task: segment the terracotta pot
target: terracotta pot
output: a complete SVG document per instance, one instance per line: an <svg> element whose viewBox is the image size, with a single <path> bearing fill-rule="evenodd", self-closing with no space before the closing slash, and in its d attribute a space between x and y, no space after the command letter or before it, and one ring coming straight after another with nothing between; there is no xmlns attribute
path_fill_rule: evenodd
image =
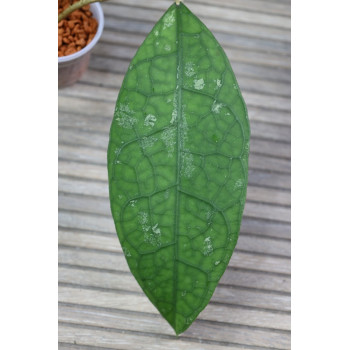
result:
<svg viewBox="0 0 350 350"><path fill-rule="evenodd" d="M91 42L85 47L79 51L73 54L66 56L58 57L58 88L73 85L82 75L86 70L88 66L90 58L91 51L94 47L100 38L103 30L104 24L104 17L102 8L101 4L97 3L91 3L90 6L90 10L93 14L93 17L97 19L98 25L97 31Z"/></svg>

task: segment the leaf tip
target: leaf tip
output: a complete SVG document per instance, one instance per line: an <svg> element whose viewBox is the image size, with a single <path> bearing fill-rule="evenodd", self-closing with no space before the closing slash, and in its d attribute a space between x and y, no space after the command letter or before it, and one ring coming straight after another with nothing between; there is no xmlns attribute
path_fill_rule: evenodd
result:
<svg viewBox="0 0 350 350"><path fill-rule="evenodd" d="M184 331L183 327L175 327L177 326L173 327L174 330L177 338L179 338L179 337L185 330Z"/></svg>

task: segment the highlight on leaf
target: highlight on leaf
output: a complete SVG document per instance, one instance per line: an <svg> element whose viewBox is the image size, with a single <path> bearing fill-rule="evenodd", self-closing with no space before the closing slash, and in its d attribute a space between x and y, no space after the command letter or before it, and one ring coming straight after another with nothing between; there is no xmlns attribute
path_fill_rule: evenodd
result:
<svg viewBox="0 0 350 350"><path fill-rule="evenodd" d="M250 130L246 107L230 64L223 50L212 34L200 20L181 2L178 6L174 3L156 24L136 53L125 76L116 104L115 113L111 126L108 153L108 169L111 210L117 233L130 269L145 294L178 334L184 332L207 305L230 259L237 241L246 197Z"/></svg>

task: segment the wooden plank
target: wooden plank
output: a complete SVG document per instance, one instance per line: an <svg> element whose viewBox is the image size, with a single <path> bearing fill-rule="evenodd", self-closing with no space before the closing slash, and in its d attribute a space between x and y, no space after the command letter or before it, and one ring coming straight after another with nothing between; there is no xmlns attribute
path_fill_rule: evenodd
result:
<svg viewBox="0 0 350 350"><path fill-rule="evenodd" d="M79 327L76 325L69 325L65 324L58 327L58 339L62 342L82 345L93 346L99 349L104 349L108 346L108 349L140 349L151 350L169 349L173 350L178 349L187 349L190 345L193 350L226 349L222 346L214 346L205 344L197 345L190 342L183 341L174 343L174 338L167 339L144 335L124 333L120 331L113 332L109 329L107 330L90 327ZM234 347L233 350L243 350L243 347Z"/></svg>
<svg viewBox="0 0 350 350"><path fill-rule="evenodd" d="M260 236L268 238L276 238L286 240L290 240L290 235L291 235L289 223L261 220L257 218L250 218L244 215L241 226L241 233L247 234L255 236ZM115 232L114 225L111 226L109 221L106 221L106 217L100 216L95 218L98 229L94 224L93 226L95 231L99 231L103 232L114 233ZM91 228L85 226L81 227L80 221L88 220L90 225L91 223L87 218L85 219L77 217L75 221L72 217L72 222L76 224L81 229L90 230ZM72 213L73 216L78 213ZM111 227L111 231L107 229Z"/></svg>
<svg viewBox="0 0 350 350"><path fill-rule="evenodd" d="M291 138L291 131L290 127L263 123L251 120L250 123L252 137L261 138L261 139L277 141L285 142L290 144Z"/></svg>
<svg viewBox="0 0 350 350"><path fill-rule="evenodd" d="M236 249L247 252L274 255L281 256L290 257L290 252L291 248L289 240L277 240L272 237L253 237L242 234L238 239L238 243ZM62 202L62 198L68 202L72 199L72 196L63 196L60 193L59 198L59 206L66 206ZM70 237L74 244L78 244L75 239L80 236L75 236L71 234L66 233L66 236ZM115 239L115 230L109 233L113 234L111 235L109 244L113 244ZM67 207L75 207L71 204L68 204ZM109 246L105 244L104 248L99 249L105 249ZM70 241L66 237L67 245ZM81 211L85 209L86 208L81 208ZM74 203L74 196L72 201ZM108 239L104 237L105 241ZM74 229L74 227L71 228Z"/></svg>
<svg viewBox="0 0 350 350"><path fill-rule="evenodd" d="M264 204L256 203L246 202L244 214L249 217L258 218L263 218L269 220L273 220L277 221L290 223L290 217L291 215L290 208L286 207L281 207Z"/></svg>
<svg viewBox="0 0 350 350"><path fill-rule="evenodd" d="M290 43L288 42L278 41L265 38L249 37L236 34L234 35L226 33L218 32L213 27L213 34L221 45L225 48L238 48L255 52L272 53L283 56L287 60L289 60L291 51ZM110 26L104 29L103 36L100 42L113 44L116 45L140 46L148 33L146 30L142 33L125 31L124 28L114 28ZM146 25L148 29L148 24L146 24Z"/></svg>
<svg viewBox="0 0 350 350"><path fill-rule="evenodd" d="M268 109L271 109L285 111L290 112L291 107L291 103L290 98L275 96L268 96L260 94L248 92L244 92L244 97L246 102L248 106L260 107Z"/></svg>
<svg viewBox="0 0 350 350"><path fill-rule="evenodd" d="M65 287L59 286L59 301L67 303L72 303L80 305L85 305L101 307L107 307L124 310L139 311L155 314L159 313L150 302L144 294L130 294L116 290L110 291L99 291L80 288ZM267 328L283 330L289 330L290 316L286 314L281 314L268 311L255 310L251 310L233 306L214 305L210 303L199 317L204 320L230 323L247 326ZM225 309L232 309L231 313Z"/></svg>
<svg viewBox="0 0 350 350"><path fill-rule="evenodd" d="M283 28L272 27L251 23L246 23L240 22L240 23L224 20L218 20L206 17L205 20L205 24L213 33L216 37L220 33L234 36L239 35L247 38L247 40L252 39L263 39L272 40L290 45L291 39L290 31ZM146 18L135 20L132 18L126 18L116 15L111 16L107 13L105 17L105 29L113 31L117 31L125 33L139 33L144 35L144 37L151 31L156 21L155 19L151 22ZM102 40L104 40L104 36L102 34Z"/></svg>
<svg viewBox="0 0 350 350"><path fill-rule="evenodd" d="M100 87L96 90L96 86L92 85L84 84L76 84L69 89L65 89L60 92L60 96L67 96L90 99L91 100L98 100L109 101L115 103L118 96L119 91L113 88L107 87ZM268 96L256 93L250 92L244 92L244 96L247 106L258 107L269 109L282 110L280 111L290 112L290 98L278 96L274 96L270 95Z"/></svg>
<svg viewBox="0 0 350 350"><path fill-rule="evenodd" d="M285 83L273 81L269 81L264 79L257 79L241 76L240 77L238 82L244 96L245 96L246 91L249 91L258 93L265 94L265 98L269 98L270 95L282 96L290 98L291 92L291 83Z"/></svg>
<svg viewBox="0 0 350 350"><path fill-rule="evenodd" d="M58 213L58 222L59 226L63 228L74 229L88 230L100 232L111 233L115 233L115 227L112 219L108 217L96 216L90 214L67 212L61 210Z"/></svg>
<svg viewBox="0 0 350 350"><path fill-rule="evenodd" d="M84 179L92 179L96 181L107 181L108 176L107 173L107 168L103 166L99 165L86 164L67 161L58 161L58 168L59 175L72 176Z"/></svg>
<svg viewBox="0 0 350 350"><path fill-rule="evenodd" d="M73 126L85 129L89 127L87 130L108 132L109 128L107 125L111 123L114 114L115 106L115 102L99 100L94 100L65 96L60 93L58 100L59 116L59 126L66 126L71 127ZM90 122L96 121L96 124L100 124L104 122L103 118L108 120L97 129L97 125L91 125ZM94 117L94 120L91 120L90 116ZM69 120L72 120L72 124L69 124Z"/></svg>
<svg viewBox="0 0 350 350"><path fill-rule="evenodd" d="M58 102L60 115L58 123L60 127L73 127L88 131L92 131L109 133L110 126L114 112L115 103L103 101L64 96L60 96ZM277 125L260 122L253 119L250 113L250 122L252 138L256 138L284 142L290 144L291 136L291 131L290 126ZM71 106L70 110L67 110L67 106ZM108 110L109 114L103 114Z"/></svg>
<svg viewBox="0 0 350 350"><path fill-rule="evenodd" d="M248 106L247 108L248 110L248 114L250 122L263 122L271 124L283 125L286 127L291 125L291 122L290 113L288 112L279 111L271 109L263 109L252 106Z"/></svg>
<svg viewBox="0 0 350 350"><path fill-rule="evenodd" d="M58 99L59 115L59 126L75 127L79 127L86 130L109 132L109 128L114 114L115 102L109 101L95 100L88 98L83 98L60 94ZM272 138L272 140L283 141L290 141L290 112L276 111L252 106L248 106L249 117L252 128L257 128L255 136L253 133L252 137L262 137L266 139ZM258 122L265 122L269 123L259 132L260 125L254 124ZM88 117L94 117L94 120L89 119Z"/></svg>
<svg viewBox="0 0 350 350"><path fill-rule="evenodd" d="M99 249L112 252L122 253L115 233L108 236L91 232L68 231L64 229L59 229L58 236L58 241L60 245L60 263L76 265L77 259L73 260L69 255L73 255L77 254L75 250L69 250L70 248ZM290 277L284 276L277 276L261 273L257 273L253 271L247 271L231 268L226 270L220 282L225 285L240 287L244 289L248 288L253 289L271 292L279 292L290 293ZM129 272L125 259L119 255L115 258L118 260L118 265L109 266L108 269L119 271ZM83 250L80 256L79 266L86 267L83 263L90 257L86 257ZM69 249L65 254L64 249ZM239 239L243 237L242 235Z"/></svg>
<svg viewBox="0 0 350 350"><path fill-rule="evenodd" d="M63 286L59 286L59 290L58 301L66 303L72 303L80 305L86 305L100 307L107 307L117 309L132 311L139 311L154 314L158 314L158 310L155 308L144 294L132 294L115 290L111 291L105 291L82 289ZM199 316L199 319L218 322L232 323L244 326L258 327L276 330L290 330L290 315L286 314L281 314L269 311L253 310L232 306L227 306L209 303Z"/></svg>
<svg viewBox="0 0 350 350"><path fill-rule="evenodd" d="M59 194L59 208L67 210L80 211L93 214L98 214L109 217L110 215L110 206L109 199L104 197L89 197L80 195L68 194ZM245 205L244 215L248 217L258 218L278 221L279 222L290 222L290 207L283 207L262 203L251 202L247 201Z"/></svg>
<svg viewBox="0 0 350 350"><path fill-rule="evenodd" d="M67 178L59 177L58 182L58 190L62 192L74 194L81 194L87 196L92 196L109 197L108 183L105 181L101 182L97 182L89 181L83 179Z"/></svg>
<svg viewBox="0 0 350 350"><path fill-rule="evenodd" d="M84 146L95 148L107 151L108 144L109 138L107 134L95 133L91 131L79 130L64 128L66 129L60 128L58 130L58 140L59 144L73 145Z"/></svg>
<svg viewBox="0 0 350 350"><path fill-rule="evenodd" d="M71 161L58 161L58 169L59 175L62 175L79 178L100 181L107 181L108 177L107 174L107 170L106 166L90 164L79 163ZM276 189L290 189L290 175L286 174L280 174L265 172L259 170L249 169L248 182L248 186L252 185L261 187L262 186L268 187Z"/></svg>
<svg viewBox="0 0 350 350"><path fill-rule="evenodd" d="M101 136L101 133L97 133L81 130L67 129L59 128L58 133L58 138L59 144L85 146L99 149L107 151L108 143L109 139L107 134ZM284 143L268 140L263 140L252 137L250 141L250 152L252 153L270 156L273 157L286 159L290 159L291 153L291 148L290 144Z"/></svg>
<svg viewBox="0 0 350 350"><path fill-rule="evenodd" d="M260 219L248 218L243 216L241 227L241 232L250 233L255 235L259 235L284 239L290 239L291 235L291 231L290 224L286 223L278 222L272 222L266 221L262 223Z"/></svg>
<svg viewBox="0 0 350 350"><path fill-rule="evenodd" d="M187 341L183 339L179 340L173 338L167 339L144 335L124 333L122 331L112 332L110 329L106 330L90 327L78 327L75 325L65 325L59 325L59 334L58 338L62 342L87 345L92 344L99 349L105 349L107 346L107 350L117 349L140 350L138 349L151 350L161 350L165 349L170 350L180 350L184 349L201 350L212 350L227 349L227 346L222 346L210 344L198 344L191 341ZM243 348L242 346L232 345L231 350L246 350L247 348Z"/></svg>
<svg viewBox="0 0 350 350"><path fill-rule="evenodd" d="M77 254L76 249L87 249L94 250L98 249L118 253L122 253L117 239L116 234L105 236L107 235L98 234L90 232L68 231L64 229L59 229L58 235L58 239L60 246L60 263L65 264L70 264L75 265L78 261L71 256ZM250 289L259 291L276 292L290 293L291 289L290 277L286 276L278 276L250 271L231 268L226 270L219 284L231 286L245 290ZM109 270L126 272L130 272L124 257L119 254L116 258L118 265L107 265ZM95 266L83 265L90 258L89 251L80 251L78 263L80 267L85 268L89 266L93 268L100 268Z"/></svg>
<svg viewBox="0 0 350 350"><path fill-rule="evenodd" d="M108 178L106 165L80 163L67 160L59 160L58 164L59 166L59 174L61 175L73 177L81 179L86 179L96 181L101 181L106 182ZM290 175L288 174L269 173L254 169L249 169L248 188L251 186L260 187L268 187L266 190L274 189L278 191L280 189L290 189ZM269 198L262 201L265 202L269 202Z"/></svg>
<svg viewBox="0 0 350 350"><path fill-rule="evenodd" d="M86 287L88 289L92 287L103 289L126 291L143 294L142 290L131 273L118 273L102 271L92 271L71 267L59 267L58 273L59 277L58 279L60 283L73 284L80 288ZM252 307L253 308L274 310L288 312L290 311L290 296L260 291L255 291L233 287L224 286L219 284L214 293L211 301L223 304Z"/></svg>
<svg viewBox="0 0 350 350"><path fill-rule="evenodd" d="M247 23L236 21L230 21L213 19L208 17L204 19L204 20L207 27L215 34L219 32L228 34L233 35L240 35L244 36L248 38L258 38L269 39L284 42L290 44L291 38L290 30L286 30L285 28L273 27L263 25L256 23Z"/></svg>
<svg viewBox="0 0 350 350"><path fill-rule="evenodd" d="M169 325L162 319L160 315L151 315L143 313L126 313L120 310L114 310L106 308L82 307L78 305L61 305L59 311L59 321L67 323L79 324L104 328L123 330L131 330L137 332L143 332L149 334L156 334L172 336L173 332ZM208 322L197 320L180 338L174 339L177 343L182 340L204 343L209 341L214 342L228 342L226 348L234 349L235 344L244 344L246 349L250 349L251 345L256 350L256 346L266 346L283 349L287 349L290 345L290 338L289 334L274 332L256 329L239 328L222 324L212 324ZM193 343L188 349L193 349Z"/></svg>
<svg viewBox="0 0 350 350"><path fill-rule="evenodd" d="M239 82L241 76L266 80L286 83L290 83L291 79L290 74L290 69L288 68L273 67L261 66L249 63L245 63L237 61L230 61L231 65ZM91 56L90 65L93 69L104 71L112 71L110 72L125 74L128 68L130 63L130 59L122 59L113 57L109 57L99 56L96 50L95 53Z"/></svg>
<svg viewBox="0 0 350 350"><path fill-rule="evenodd" d="M242 268L260 271L270 272L284 274L290 274L290 260L283 258L271 257L263 255L257 255L245 252L236 251L230 261L229 266Z"/></svg>
<svg viewBox="0 0 350 350"><path fill-rule="evenodd" d="M96 111L96 115L89 115L89 113L94 113L88 108L93 101L86 100L86 106L83 101L79 101L78 105L71 109L75 110L70 113L66 112L61 112L58 121L59 127L73 129L80 129L76 132L84 131L87 132L102 133L105 140L108 139L109 130L112 120L113 112L110 118L104 117L99 117L98 111ZM290 147L291 130L289 126L284 126L264 123L251 120L250 123L252 136L250 137L254 140L260 140L268 142L275 142L286 143L286 147ZM79 114L75 114L75 111L81 113L82 109L78 107L82 107L85 112L86 109L86 115ZM64 109L66 107L62 100L60 104ZM66 100L69 101L70 97Z"/></svg>
<svg viewBox="0 0 350 350"><path fill-rule="evenodd" d="M77 138L81 132L96 133L95 138L101 138L100 143L104 143L104 149L106 149L108 141L110 124L111 124L112 118L98 117L98 111L96 111L96 117L79 114L75 114L61 113L59 119L59 126L65 128L70 128L70 132L75 128L80 129L77 132ZM281 125L267 124L255 121L251 121L252 143L253 148L255 140L265 141L265 149L268 148L272 153L271 148L282 147L287 150L289 159L290 155L290 145L289 141L291 136L290 127ZM77 112L81 112L80 104L74 108ZM60 134L66 132L66 129L61 129ZM66 108L65 103L61 103L62 108ZM280 157L284 158L283 154L276 154ZM284 145L280 144L276 145L275 142L284 143ZM86 141L85 145L90 146L90 143ZM289 167L290 166L289 162L284 164ZM86 100L88 106L91 101ZM273 139L268 136L274 135ZM271 144L270 148L266 146ZM100 134L104 132L104 136ZM250 150L254 152L254 148ZM98 129L96 123L98 122Z"/></svg>
<svg viewBox="0 0 350 350"><path fill-rule="evenodd" d="M121 252L119 243L117 246L117 237L115 233L112 233L108 235L105 235L93 232L82 232L74 230L67 230L60 228L58 231L58 244L65 247L78 248L93 249L97 249L104 250L112 252ZM124 261L123 264L124 267Z"/></svg>
<svg viewBox="0 0 350 350"><path fill-rule="evenodd" d="M249 158L249 166L251 169L255 169L269 171L273 171L286 174L290 174L291 172L291 161L288 159L284 159L267 156L259 154L250 153Z"/></svg>
<svg viewBox="0 0 350 350"><path fill-rule="evenodd" d="M247 236L243 234L239 237L236 249L242 251L251 252L255 252L263 254L268 254L289 257L291 256L291 245L290 241L277 241L271 238L255 237Z"/></svg>
<svg viewBox="0 0 350 350"><path fill-rule="evenodd" d="M251 184L258 186L263 186L273 188L290 189L291 185L291 180L290 175L286 174L278 174L265 172L258 170L253 169L249 169L248 182L248 186Z"/></svg>
<svg viewBox="0 0 350 350"><path fill-rule="evenodd" d="M278 1L279 2L272 1L236 0L233 3L232 0L215 0L215 6L223 8L237 8L254 11L257 11L261 13L277 14L287 16L291 16L291 8L290 3ZM213 5L213 1L209 0L191 0L191 2Z"/></svg>
<svg viewBox="0 0 350 350"><path fill-rule="evenodd" d="M110 246L109 251L82 251L76 250L73 255L71 249L61 248L59 251L59 262L66 264L71 264L81 266L86 266L94 268L111 269L115 266L119 266L124 257L117 237L115 237L115 246ZM229 267L235 268L252 270L258 272L259 271L284 275L290 275L290 259L264 255L258 255L248 252L235 251L229 263ZM115 248L114 252L110 251Z"/></svg>
<svg viewBox="0 0 350 350"><path fill-rule="evenodd" d="M215 37L225 51L230 48L233 49L233 54L236 49L240 49L249 51L258 53L257 52L273 54L279 56L281 60L284 59L284 61L289 62L290 67L291 46L288 41L278 41L267 38L262 38L237 34L232 34L221 32L216 31L215 27L213 27L212 32Z"/></svg>
<svg viewBox="0 0 350 350"><path fill-rule="evenodd" d="M78 146L72 145L60 144L58 150L58 154L60 159L87 163L92 164L98 164L107 166L106 154L106 150L103 150L91 147ZM268 171L274 171L276 172L290 174L291 166L291 162L287 159L275 158L267 156L260 155L256 155L253 153L251 153L249 159L249 165L251 169L256 169Z"/></svg>
<svg viewBox="0 0 350 350"><path fill-rule="evenodd" d="M250 145L250 150L256 154L263 154L268 155L274 157L279 157L287 159L291 159L291 145L286 143L277 142L268 140L263 140L259 139L251 138Z"/></svg>
<svg viewBox="0 0 350 350"><path fill-rule="evenodd" d="M107 153L106 150L102 150L90 147L78 146L73 146L60 144L58 150L58 155L59 159L66 160L81 162L89 164L99 164L107 167L107 161L106 157Z"/></svg>
<svg viewBox="0 0 350 350"><path fill-rule="evenodd" d="M267 39L251 38L236 36L233 37L224 33L217 33L216 38L223 48L228 58L233 62L243 62L266 66L289 68L291 64L290 59L290 44L282 43L276 46L276 42ZM117 31L106 31L103 38L98 43L95 50L98 55L130 60L135 55L136 51L145 38L145 34L130 33L126 33L126 38L123 32ZM129 35L130 40L127 40Z"/></svg>
<svg viewBox="0 0 350 350"><path fill-rule="evenodd" d="M109 197L108 188L108 182L94 182L90 181L71 178L64 178L60 177L58 180L58 190L62 192L74 194L79 194L87 196ZM247 201L257 201L272 204L290 205L290 193L286 191L279 190L259 187L255 186L248 186L247 197Z"/></svg>
<svg viewBox="0 0 350 350"><path fill-rule="evenodd" d="M280 96L290 98L291 90L290 83L284 83L272 81L262 80L241 76L239 80L239 85L245 95L245 91L247 91L264 94L267 98L271 95L276 96ZM114 89L115 99L117 95L117 91L120 87L124 78L124 74L97 70L89 69L82 77L77 84L72 87L67 88L64 90L73 90L74 86L81 86L80 82L87 85L107 87Z"/></svg>
<svg viewBox="0 0 350 350"><path fill-rule="evenodd" d="M119 93L119 91L113 88L105 87L100 86L98 90L95 85L80 84L78 83L68 89L65 89L60 92L60 96L75 97L93 100L110 102L115 104Z"/></svg>
<svg viewBox="0 0 350 350"><path fill-rule="evenodd" d="M272 67L290 68L290 58L277 54L269 52L262 52L243 49L237 47L233 48L226 46L225 45L224 50L229 60L233 62L238 62L249 63L254 65ZM96 45L95 54L100 56L123 59L131 61L136 53L138 46L132 46L129 44L124 44L118 41L117 38L112 42L101 41Z"/></svg>
<svg viewBox="0 0 350 350"><path fill-rule="evenodd" d="M82 350L83 348L78 345L70 344L59 342L58 345L58 350L72 350L77 349ZM104 349L107 350L109 349ZM87 349L86 347L85 349Z"/></svg>
<svg viewBox="0 0 350 350"><path fill-rule="evenodd" d="M114 224L112 218L107 216L98 216L91 214L80 212L73 212L69 213L65 211L59 211L59 225L64 228L70 229L89 230L113 234L115 231ZM267 242L268 242L269 237L261 238L256 237L255 239L243 238L243 234L240 239L242 242L237 247L237 249L242 249L242 253L248 252L247 247L254 245L255 247L255 252L273 255L281 255L289 256L290 246L290 242L287 240L279 242L272 242L270 248ZM243 226L246 220L243 219L242 226ZM262 244L260 247L258 243ZM272 241L273 237L271 237Z"/></svg>
<svg viewBox="0 0 350 350"><path fill-rule="evenodd" d="M233 8L224 8L210 5L198 3L191 3L189 6L190 10L197 16L205 22L205 18L212 18L221 21L221 20L234 21L245 23L256 23L257 25L261 25L271 27L283 28L289 30L290 28L290 18L286 16L275 15L271 15L259 12L246 11ZM137 0L113 0L113 3L105 3L104 7L109 15L116 15L125 18L141 19L148 18L157 19L161 17L165 11L169 6L169 4L158 0L150 0L142 4L142 8L137 7L141 3ZM132 5L132 11L130 8Z"/></svg>
<svg viewBox="0 0 350 350"><path fill-rule="evenodd" d="M291 278L287 276L281 276L270 274L266 274L262 272L259 273L252 271L231 268L226 270L221 279L219 284L226 285L233 285L237 287L255 289L259 290L264 290L270 292L291 293Z"/></svg>
<svg viewBox="0 0 350 350"><path fill-rule="evenodd" d="M95 70L90 67L89 68L82 77L77 83L78 84L82 83L87 84L110 87L110 88L119 89L122 83L124 78L124 74L112 72ZM71 87L67 87L67 89L71 89ZM61 93L61 91L59 91L59 96Z"/></svg>
<svg viewBox="0 0 350 350"><path fill-rule="evenodd" d="M250 201L257 201L262 203L279 204L287 206L291 206L291 202L290 193L287 191L283 191L275 189L258 187L258 186L249 185L247 191L247 200Z"/></svg>

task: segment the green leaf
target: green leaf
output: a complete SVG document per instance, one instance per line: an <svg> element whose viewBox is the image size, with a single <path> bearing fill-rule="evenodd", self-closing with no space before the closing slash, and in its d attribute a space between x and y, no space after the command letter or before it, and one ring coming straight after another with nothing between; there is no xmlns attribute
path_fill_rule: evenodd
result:
<svg viewBox="0 0 350 350"><path fill-rule="evenodd" d="M207 305L229 261L237 241L246 195L250 129L245 104L229 62L222 48L204 24L181 3L170 7L155 26L137 52L130 65L117 100L114 118L111 127L108 154L108 166L111 208L118 236L131 271L147 296L178 334L184 332Z"/></svg>

